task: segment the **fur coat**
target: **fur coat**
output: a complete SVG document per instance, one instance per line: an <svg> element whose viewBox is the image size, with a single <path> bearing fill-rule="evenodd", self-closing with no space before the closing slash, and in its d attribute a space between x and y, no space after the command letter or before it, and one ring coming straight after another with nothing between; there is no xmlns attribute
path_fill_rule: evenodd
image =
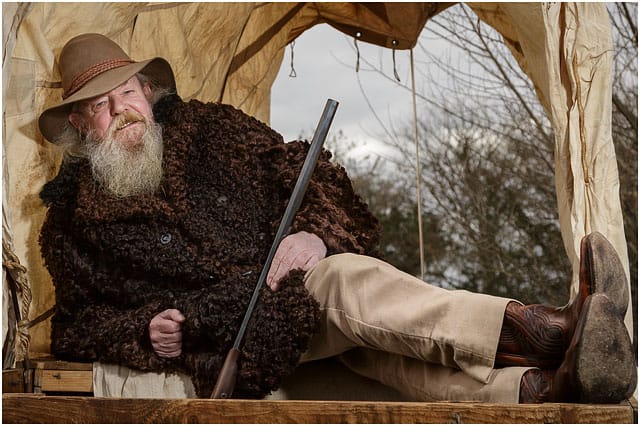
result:
<svg viewBox="0 0 640 426"><path fill-rule="evenodd" d="M119 199L108 196L92 177L87 160L65 161L56 177L44 186L40 196L49 208L40 236L42 254L55 286L56 311L52 321L51 351L59 359L116 363L140 370L182 371L190 374L199 397L209 397L222 364L235 338L309 146L306 142L283 143L281 136L261 122L228 105L192 101L184 102L174 94L154 105L154 116L163 128L164 151L162 187L153 195ZM279 386L282 378L292 372L319 326L319 308L304 287L302 271L294 271L284 278L280 291L263 288L243 344L234 397L262 397ZM329 255L342 252L373 254L379 238L379 224L353 190L344 169L329 162L330 154L323 152L290 232L308 231L324 239ZM153 316L172 307L184 313L182 356L170 359L157 357L149 342L148 325Z"/></svg>

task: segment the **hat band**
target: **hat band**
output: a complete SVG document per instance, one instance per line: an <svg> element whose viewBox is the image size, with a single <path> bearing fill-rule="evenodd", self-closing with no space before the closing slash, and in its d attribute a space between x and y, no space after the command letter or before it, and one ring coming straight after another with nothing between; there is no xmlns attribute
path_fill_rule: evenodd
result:
<svg viewBox="0 0 640 426"><path fill-rule="evenodd" d="M134 61L127 59L110 59L93 65L75 78L67 91L63 94L62 98L65 99L72 95L84 86L89 81L98 75L112 69L121 67L134 62Z"/></svg>

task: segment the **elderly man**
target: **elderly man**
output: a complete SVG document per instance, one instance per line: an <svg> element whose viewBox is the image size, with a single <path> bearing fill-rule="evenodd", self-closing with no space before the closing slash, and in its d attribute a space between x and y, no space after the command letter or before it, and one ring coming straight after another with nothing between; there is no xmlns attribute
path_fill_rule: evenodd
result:
<svg viewBox="0 0 640 426"><path fill-rule="evenodd" d="M232 341L308 147L304 142L283 143L281 135L229 105L183 102L176 94L172 69L162 57L135 63L111 40L97 34L83 34L67 42L59 59L64 101L44 111L38 120L42 134L65 149L66 156L58 175L40 193L49 209L41 234L42 252L56 288L56 313L52 321L52 352L62 359L109 362L138 370L188 373L198 396L208 396ZM470 400L494 402L533 402L556 401L619 402L635 390L635 360L623 320L629 297L622 264L611 245L598 233L584 237L581 250L580 293L564 308L524 305L512 300L433 287L375 258L380 225L353 191L343 168L331 164L327 153L321 159L291 231L278 248L243 347L235 396L261 397L275 389L298 363L337 355L352 370L386 384L417 400Z"/></svg>

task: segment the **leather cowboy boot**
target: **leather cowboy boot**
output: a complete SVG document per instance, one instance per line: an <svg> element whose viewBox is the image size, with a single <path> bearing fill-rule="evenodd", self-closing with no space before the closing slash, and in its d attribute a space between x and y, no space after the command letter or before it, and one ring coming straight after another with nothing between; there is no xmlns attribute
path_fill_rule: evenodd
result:
<svg viewBox="0 0 640 426"><path fill-rule="evenodd" d="M611 244L598 232L584 238L581 245L581 265L580 274L581 288L586 281L590 292L595 293L585 299L572 338L561 365L556 371L529 370L522 377L521 383L520 402L548 402L617 403L631 396L637 384L637 367L632 345L624 320L628 304L629 295L627 282L621 262Z"/></svg>
<svg viewBox="0 0 640 426"><path fill-rule="evenodd" d="M564 308L556 308L538 304L523 306L516 302L510 302L506 308L495 360L495 368L510 366L529 366L549 369L558 367L562 362L564 355L571 341L583 302L585 298L576 298L572 304Z"/></svg>
<svg viewBox="0 0 640 426"><path fill-rule="evenodd" d="M519 403L543 403L549 401L551 392L552 384L555 372L554 370L546 370L532 369L525 372L521 380L519 399Z"/></svg>
<svg viewBox="0 0 640 426"><path fill-rule="evenodd" d="M538 304L525 306L513 301L507 305L496 355L495 367L516 366L531 366L543 368L557 368L561 363L572 339L584 302L589 295L596 293L604 293L611 299L616 310L624 317L628 301L628 290L622 264L615 250L602 234L596 232L584 237L581 242L580 257L579 291L570 304L562 308L556 308Z"/></svg>
<svg viewBox="0 0 640 426"><path fill-rule="evenodd" d="M595 403L618 403L632 395L637 385L637 368L631 341L617 306L604 294L599 293L588 297L584 305L583 311L570 346L566 353L564 361L557 371L533 369L526 371L521 380L519 403L562 402Z"/></svg>

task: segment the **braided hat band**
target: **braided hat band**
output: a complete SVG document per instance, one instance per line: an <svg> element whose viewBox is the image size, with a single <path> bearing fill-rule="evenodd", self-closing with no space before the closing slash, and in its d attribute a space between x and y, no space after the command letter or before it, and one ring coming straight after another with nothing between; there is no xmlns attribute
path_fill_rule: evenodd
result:
<svg viewBox="0 0 640 426"><path fill-rule="evenodd" d="M124 66L125 65L133 63L135 61L124 59L111 59L95 64L76 77L75 77L67 91L62 95L62 99L66 99L72 95L85 85L89 81L106 71Z"/></svg>

